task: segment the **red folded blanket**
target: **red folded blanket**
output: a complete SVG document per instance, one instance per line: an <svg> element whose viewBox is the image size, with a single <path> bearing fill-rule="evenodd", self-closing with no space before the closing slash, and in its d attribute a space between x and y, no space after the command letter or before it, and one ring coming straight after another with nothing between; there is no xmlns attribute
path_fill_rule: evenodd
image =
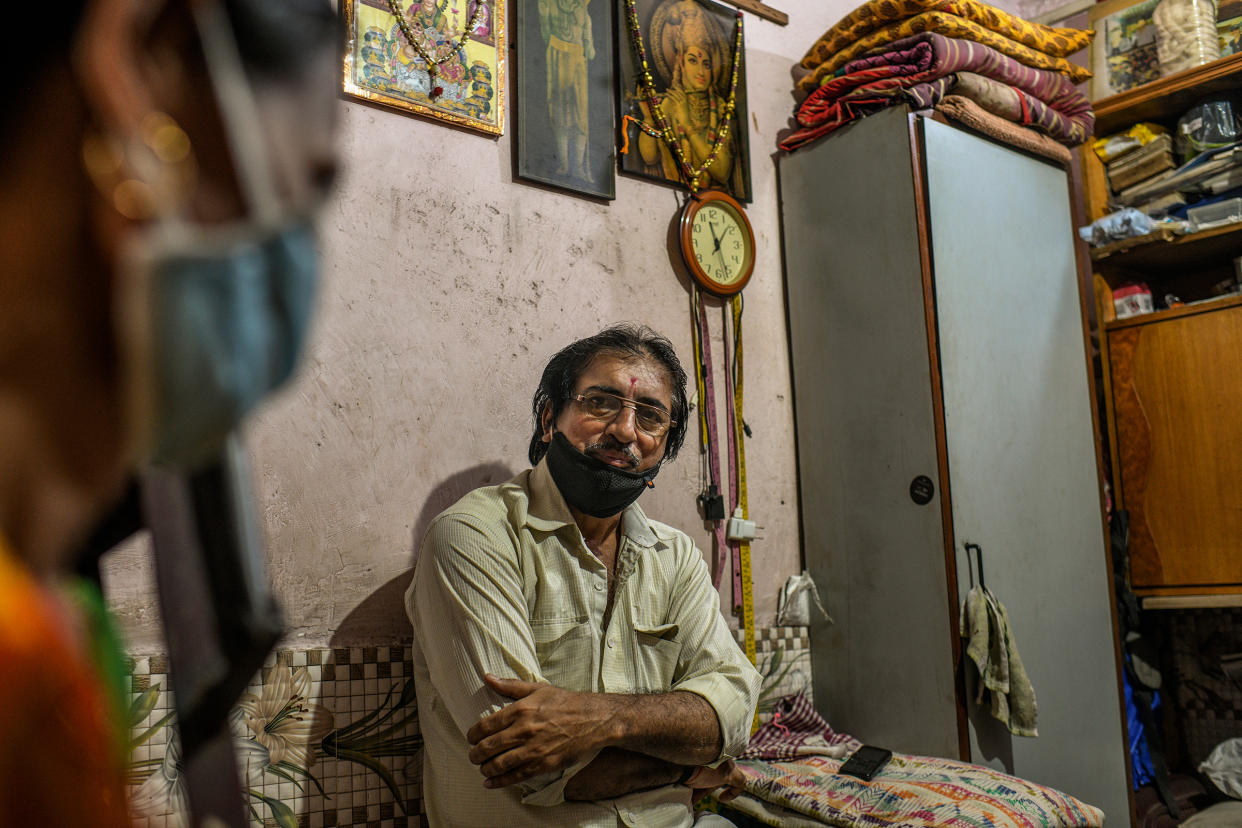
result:
<svg viewBox="0 0 1242 828"><path fill-rule="evenodd" d="M951 39L932 32L894 42L889 51L847 63L843 75L827 82L806 99L796 112L801 128L779 142L781 149L791 150L831 132L864 115L905 100L921 107L931 106L947 92L951 83L927 86L954 73L969 72L995 80L1026 95L1018 101L1035 112L1025 115L1029 124L1040 127L1063 143L1078 144L1092 133L1094 119L1090 104L1070 80L1058 73L1028 67L988 47L970 41Z"/></svg>

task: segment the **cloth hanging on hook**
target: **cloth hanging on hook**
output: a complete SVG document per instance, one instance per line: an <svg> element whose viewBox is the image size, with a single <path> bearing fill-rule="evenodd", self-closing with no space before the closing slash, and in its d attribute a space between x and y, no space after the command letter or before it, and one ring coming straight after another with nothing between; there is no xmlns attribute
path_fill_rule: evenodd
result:
<svg viewBox="0 0 1242 828"><path fill-rule="evenodd" d="M1037 707L1035 693L1021 660L1006 609L983 583L982 550L975 544L966 544L967 554L973 547L978 557L979 580L968 593L959 619L960 635L967 640L966 653L978 670L979 680L975 703L989 705L992 716L1005 724L1013 735L1037 738Z"/></svg>

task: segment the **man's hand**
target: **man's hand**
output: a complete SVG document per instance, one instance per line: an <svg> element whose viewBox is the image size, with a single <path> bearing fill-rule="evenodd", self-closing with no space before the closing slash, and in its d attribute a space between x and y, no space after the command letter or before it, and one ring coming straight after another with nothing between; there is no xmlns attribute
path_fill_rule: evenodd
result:
<svg viewBox="0 0 1242 828"><path fill-rule="evenodd" d="M477 722L465 735L471 746L468 756L470 761L480 766L486 788L498 788L518 783L538 775L562 769L609 744L612 736L612 707L601 694L580 693L542 684L484 675L486 684L500 694L516 701Z"/></svg>
<svg viewBox="0 0 1242 828"><path fill-rule="evenodd" d="M728 760L715 767L700 767L683 783L692 789L692 797L695 807L710 793L722 787L726 789L717 798L722 802L727 802L744 792L745 776L732 760Z"/></svg>

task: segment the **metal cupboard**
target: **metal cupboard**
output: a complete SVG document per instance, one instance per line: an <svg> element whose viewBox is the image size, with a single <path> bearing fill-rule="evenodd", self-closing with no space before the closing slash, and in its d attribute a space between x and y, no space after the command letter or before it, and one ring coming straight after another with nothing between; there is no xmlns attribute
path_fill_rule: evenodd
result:
<svg viewBox="0 0 1242 828"><path fill-rule="evenodd" d="M1128 824L1130 807L1117 647L1103 519L1098 445L1074 244L1068 170L954 126L895 106L779 160L779 169L805 557L835 624L819 621L811 629L815 703L835 728L901 752L959 757L1060 789L1103 809L1110 824ZM963 549L967 542L980 545L987 585L1008 610L1017 645L1037 695L1039 738L1015 738L976 703L957 631L959 608L974 578Z"/></svg>

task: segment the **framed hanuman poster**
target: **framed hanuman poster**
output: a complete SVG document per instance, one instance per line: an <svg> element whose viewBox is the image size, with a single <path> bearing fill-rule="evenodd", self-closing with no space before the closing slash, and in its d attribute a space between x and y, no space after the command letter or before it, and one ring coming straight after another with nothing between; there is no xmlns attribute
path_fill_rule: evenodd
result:
<svg viewBox="0 0 1242 828"><path fill-rule="evenodd" d="M614 87L612 0L529 0L518 7L514 35L517 48L516 171L518 177L601 198L615 198Z"/></svg>
<svg viewBox="0 0 1242 828"><path fill-rule="evenodd" d="M502 134L504 123L505 57L504 0L343 0L347 31L342 86L347 94L368 101L496 135Z"/></svg>

